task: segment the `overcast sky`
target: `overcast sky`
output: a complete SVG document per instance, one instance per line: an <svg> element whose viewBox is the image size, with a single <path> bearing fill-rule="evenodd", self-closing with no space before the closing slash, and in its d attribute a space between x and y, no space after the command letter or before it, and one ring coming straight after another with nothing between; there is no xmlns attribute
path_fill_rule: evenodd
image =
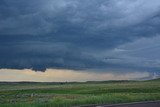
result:
<svg viewBox="0 0 160 107"><path fill-rule="evenodd" d="M30 69L34 71L45 71L48 69L55 69L72 70L75 72L82 71L96 73L111 73L115 74L122 73L142 73L146 72L151 74L159 72L160 68L160 0L0 0L0 66L1 72L4 69L16 69L24 72L24 69Z"/></svg>

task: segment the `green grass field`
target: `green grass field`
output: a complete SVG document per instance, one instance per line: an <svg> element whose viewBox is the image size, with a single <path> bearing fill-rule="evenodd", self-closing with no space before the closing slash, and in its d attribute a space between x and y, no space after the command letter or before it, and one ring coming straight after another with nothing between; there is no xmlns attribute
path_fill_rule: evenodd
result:
<svg viewBox="0 0 160 107"><path fill-rule="evenodd" d="M160 100L160 80L153 80L151 81L119 81L97 82L75 83L29 83L25 82L19 83L5 83L1 82L0 85L0 107L68 107L80 105L97 104L108 104L123 103L134 102L147 101L151 101Z"/></svg>

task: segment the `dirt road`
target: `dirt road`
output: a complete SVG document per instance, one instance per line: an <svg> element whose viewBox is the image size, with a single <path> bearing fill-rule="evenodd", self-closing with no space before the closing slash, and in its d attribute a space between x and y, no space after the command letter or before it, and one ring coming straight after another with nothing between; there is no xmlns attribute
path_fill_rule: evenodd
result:
<svg viewBox="0 0 160 107"><path fill-rule="evenodd" d="M160 107L160 101L154 101L150 102L146 102L134 103L118 104L108 105L95 105L81 106L84 107Z"/></svg>

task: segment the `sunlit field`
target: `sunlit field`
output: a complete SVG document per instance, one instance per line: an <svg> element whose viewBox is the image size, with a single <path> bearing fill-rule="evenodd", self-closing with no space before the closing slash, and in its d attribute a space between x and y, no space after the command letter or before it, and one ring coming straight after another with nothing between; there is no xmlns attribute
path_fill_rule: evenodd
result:
<svg viewBox="0 0 160 107"><path fill-rule="evenodd" d="M125 103L132 102L151 101L160 100L160 80L154 80L150 81L116 81L96 82L76 83L77 82L67 83L29 83L25 82L19 83L0 83L0 107L67 107L83 105L94 104L106 104Z"/></svg>

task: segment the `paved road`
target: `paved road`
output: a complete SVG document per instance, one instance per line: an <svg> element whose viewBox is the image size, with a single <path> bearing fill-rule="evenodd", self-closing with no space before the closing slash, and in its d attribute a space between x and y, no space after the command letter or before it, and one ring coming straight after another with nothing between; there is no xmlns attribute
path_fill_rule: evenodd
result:
<svg viewBox="0 0 160 107"><path fill-rule="evenodd" d="M84 107L160 107L160 101L152 101L154 102L149 102L135 103L130 103L122 104L108 105L103 105L99 106L97 105L83 106Z"/></svg>

